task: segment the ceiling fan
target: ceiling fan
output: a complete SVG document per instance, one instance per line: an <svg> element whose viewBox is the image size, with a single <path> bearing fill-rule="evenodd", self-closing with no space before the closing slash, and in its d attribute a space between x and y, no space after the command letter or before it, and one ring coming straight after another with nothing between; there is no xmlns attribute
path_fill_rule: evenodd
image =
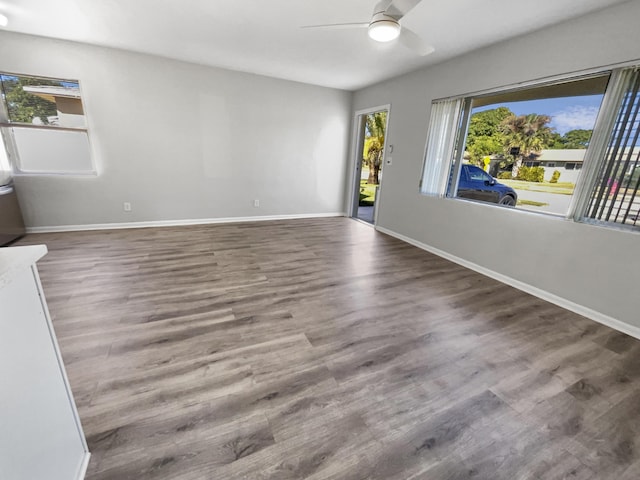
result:
<svg viewBox="0 0 640 480"><path fill-rule="evenodd" d="M423 39L415 33L400 24L400 20L422 0L380 0L375 7L370 21L358 23L347 23L304 26L300 28L329 29L334 29L367 28L369 37L379 42L390 42L396 39L405 46L419 55L424 56L432 53L435 49L431 46L425 43Z"/></svg>

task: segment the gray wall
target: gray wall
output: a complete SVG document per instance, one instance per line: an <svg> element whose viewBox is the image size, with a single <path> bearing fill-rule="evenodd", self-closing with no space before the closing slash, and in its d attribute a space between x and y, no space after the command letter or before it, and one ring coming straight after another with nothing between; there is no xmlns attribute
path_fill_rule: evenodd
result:
<svg viewBox="0 0 640 480"><path fill-rule="evenodd" d="M16 182L27 225L31 227L279 215L338 213L344 210L344 188L352 93L201 66L111 49L8 33L0 31L0 71L80 80L93 154L99 174L94 177L31 176L18 178ZM132 203L133 212L123 212L124 201ZM253 199L260 199L260 208L253 208Z"/></svg>
<svg viewBox="0 0 640 480"><path fill-rule="evenodd" d="M636 327L640 327L637 290L640 285L640 235L576 223L557 218L457 200L426 197L419 194L418 185L422 167L431 100L438 98L457 95L629 60L640 59L640 30L636 27L640 14L640 2L634 1L472 53L462 57L358 91L354 98L354 109L389 103L391 108L388 142L394 146L392 165L385 167L378 221L380 226L457 257Z"/></svg>

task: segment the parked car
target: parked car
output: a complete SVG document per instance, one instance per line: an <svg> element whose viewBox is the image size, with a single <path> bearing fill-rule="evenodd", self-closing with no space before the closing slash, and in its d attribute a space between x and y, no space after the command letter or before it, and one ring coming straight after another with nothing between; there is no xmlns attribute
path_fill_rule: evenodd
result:
<svg viewBox="0 0 640 480"><path fill-rule="evenodd" d="M479 167L468 164L463 164L461 169L458 187L457 197L483 201L509 206L515 206L517 202L517 194L514 189L499 182Z"/></svg>

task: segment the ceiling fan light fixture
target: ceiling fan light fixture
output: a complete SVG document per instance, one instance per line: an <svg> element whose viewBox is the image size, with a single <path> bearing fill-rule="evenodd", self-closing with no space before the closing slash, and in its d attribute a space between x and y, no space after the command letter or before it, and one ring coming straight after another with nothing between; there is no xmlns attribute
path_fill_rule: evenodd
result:
<svg viewBox="0 0 640 480"><path fill-rule="evenodd" d="M398 21L382 13L374 15L374 16L368 28L368 33L369 37L378 42L389 42L395 40L400 34L401 27Z"/></svg>

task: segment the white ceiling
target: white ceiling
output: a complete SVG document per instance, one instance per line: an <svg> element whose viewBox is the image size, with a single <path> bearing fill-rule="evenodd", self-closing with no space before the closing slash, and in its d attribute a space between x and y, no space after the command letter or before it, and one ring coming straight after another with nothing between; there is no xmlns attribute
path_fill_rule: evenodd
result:
<svg viewBox="0 0 640 480"><path fill-rule="evenodd" d="M303 25L368 21L378 0L48 0L0 0L0 12L10 18L7 30L118 48L192 62L342 89L354 90L409 71L509 38L619 3L627 0L424 0L404 17L401 23L416 32L435 48L435 53L424 57L418 56L399 44L379 44L367 38L366 29L322 30L300 29Z"/></svg>

